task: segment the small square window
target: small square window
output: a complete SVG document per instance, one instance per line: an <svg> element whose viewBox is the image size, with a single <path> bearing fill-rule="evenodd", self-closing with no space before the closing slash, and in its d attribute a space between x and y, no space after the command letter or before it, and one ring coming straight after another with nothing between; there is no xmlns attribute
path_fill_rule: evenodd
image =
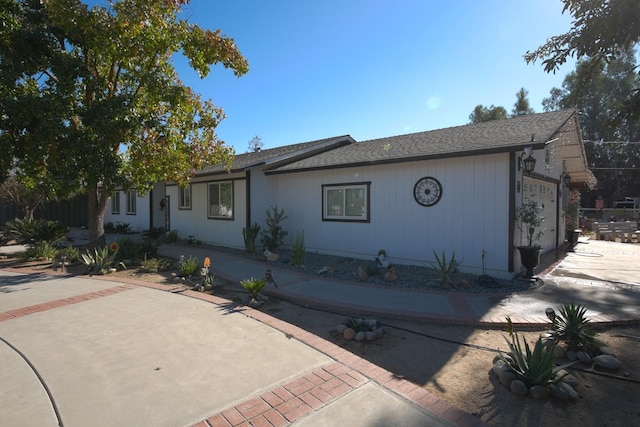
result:
<svg viewBox="0 0 640 427"><path fill-rule="evenodd" d="M208 218L219 219L233 219L233 185L232 181L227 181L223 182L208 183Z"/></svg>
<svg viewBox="0 0 640 427"><path fill-rule="evenodd" d="M370 213L369 196L369 192L370 183L358 183L354 184L323 185L323 220L368 222Z"/></svg>
<svg viewBox="0 0 640 427"><path fill-rule="evenodd" d="M191 185L189 184L186 188L179 187L179 204L178 208L184 210L192 209L191 208Z"/></svg>

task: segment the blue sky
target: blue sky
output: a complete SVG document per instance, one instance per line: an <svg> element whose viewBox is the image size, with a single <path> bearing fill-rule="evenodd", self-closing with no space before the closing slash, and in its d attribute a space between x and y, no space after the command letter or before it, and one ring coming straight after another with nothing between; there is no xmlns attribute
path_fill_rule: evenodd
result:
<svg viewBox="0 0 640 427"><path fill-rule="evenodd" d="M510 112L516 100L516 92L524 86L535 111L542 112L542 99L548 97L552 86L560 87L565 75L573 70L574 63L566 64L555 74L546 74L540 64L527 65L522 57L526 51L535 49L550 37L567 31L571 24L571 15L563 14L560 0L515 1L511 0L324 0L320 1L290 0L191 0L182 13L189 21L210 29L220 28L224 34L232 38L249 62L250 72L239 79L218 65L203 81L177 60L176 65L183 81L224 110L227 116L218 128L218 136L241 153L246 152L249 140L257 134L268 148L347 134L359 141L466 124L475 105L502 105Z"/></svg>

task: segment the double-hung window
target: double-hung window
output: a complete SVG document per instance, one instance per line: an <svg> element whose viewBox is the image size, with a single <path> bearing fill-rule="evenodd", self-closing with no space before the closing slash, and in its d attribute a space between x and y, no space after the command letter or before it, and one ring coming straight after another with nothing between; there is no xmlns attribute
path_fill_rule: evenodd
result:
<svg viewBox="0 0 640 427"><path fill-rule="evenodd" d="M370 205L369 200L370 190L370 182L365 183L322 185L323 201L323 220L368 222L370 218Z"/></svg>
<svg viewBox="0 0 640 427"><path fill-rule="evenodd" d="M179 187L179 204L178 208L182 210L186 210L191 209L191 185L189 184L186 188Z"/></svg>
<svg viewBox="0 0 640 427"><path fill-rule="evenodd" d="M120 214L120 191L115 191L111 198L111 213L114 214Z"/></svg>
<svg viewBox="0 0 640 427"><path fill-rule="evenodd" d="M208 183L208 218L219 219L233 219L233 181L225 181L223 182L216 182Z"/></svg>
<svg viewBox="0 0 640 427"><path fill-rule="evenodd" d="M131 190L126 192L126 214L131 215L135 215L136 213L136 190Z"/></svg>

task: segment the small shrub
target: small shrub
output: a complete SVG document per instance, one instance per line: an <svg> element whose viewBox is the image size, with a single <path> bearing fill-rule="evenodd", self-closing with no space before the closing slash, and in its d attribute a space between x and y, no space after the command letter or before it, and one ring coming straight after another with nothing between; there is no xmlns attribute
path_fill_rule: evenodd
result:
<svg viewBox="0 0 640 427"><path fill-rule="evenodd" d="M179 238L178 232L176 230L172 230L168 232L167 233L164 238L164 241L171 244L175 244L178 240Z"/></svg>
<svg viewBox="0 0 640 427"><path fill-rule="evenodd" d="M140 243L135 242L129 238L122 238L117 241L119 247L117 253L117 259L121 261L124 260L138 260L142 258L144 254L141 247Z"/></svg>
<svg viewBox="0 0 640 427"><path fill-rule="evenodd" d="M283 208L282 210L278 210L277 206L271 206L270 210L266 210L266 220L267 230L262 231L261 243L263 244L264 248L272 252L276 252L283 245L284 239L288 233L281 227L281 222L288 218L285 214Z"/></svg>
<svg viewBox="0 0 640 427"><path fill-rule="evenodd" d="M433 267L440 271L441 279L441 283L444 284L448 282L450 275L454 273L457 268L462 262L455 259L455 251L453 252L450 260L447 260L445 251L443 250L441 258L433 249L433 253L436 259L437 265Z"/></svg>
<svg viewBox="0 0 640 427"><path fill-rule="evenodd" d="M78 249L76 247L70 246L66 246L68 247L61 248L59 251L59 255L62 259L63 256L68 263L72 263L76 262L79 258L80 254Z"/></svg>
<svg viewBox="0 0 640 427"><path fill-rule="evenodd" d="M157 252L159 245L156 240L147 240L139 244L139 247L142 254L142 257L152 257L157 255Z"/></svg>
<svg viewBox="0 0 640 427"><path fill-rule="evenodd" d="M260 225L254 222L254 225L247 228L243 228L242 233L243 231L243 236L245 247L246 252L252 254L256 252L255 241L260 231Z"/></svg>
<svg viewBox="0 0 640 427"><path fill-rule="evenodd" d="M116 231L114 224L111 222L107 222L109 223L105 223L103 228L105 233L114 234Z"/></svg>
<svg viewBox="0 0 640 427"><path fill-rule="evenodd" d="M297 266L304 265L305 249L304 231L300 231L296 236L294 241L292 245L292 265Z"/></svg>
<svg viewBox="0 0 640 427"><path fill-rule="evenodd" d="M44 241L52 243L66 239L66 235L69 231L68 227L62 225L55 221L50 221L39 219L29 220L14 219L16 220L8 221L5 225L5 231L18 240L29 243L32 243Z"/></svg>
<svg viewBox="0 0 640 427"><path fill-rule="evenodd" d="M51 243L47 241L39 241L28 247L25 253L25 257L28 259L43 260L52 260L58 256L58 249Z"/></svg>
<svg viewBox="0 0 640 427"><path fill-rule="evenodd" d="M193 235L189 235L185 240L186 245L191 246L195 244L196 240L194 236Z"/></svg>
<svg viewBox="0 0 640 427"><path fill-rule="evenodd" d="M565 342L568 349L576 351L583 350L590 354L594 355L603 344L596 338L597 334L590 324L586 316L586 307L580 305L576 305L573 303L563 305L559 310L558 315L554 316L552 328L551 332L556 343L561 342Z"/></svg>
<svg viewBox="0 0 640 427"><path fill-rule="evenodd" d="M140 266L138 271L142 273L156 273L167 270L171 268L172 262L166 259L162 258L147 258L145 257Z"/></svg>
<svg viewBox="0 0 640 427"><path fill-rule="evenodd" d="M191 256L188 258L181 256L178 268L178 272L181 277L189 277L196 273L200 269L198 259Z"/></svg>
<svg viewBox="0 0 640 427"><path fill-rule="evenodd" d="M131 233L131 229L130 224L126 223L117 223L114 228L114 233L119 234L129 234Z"/></svg>
<svg viewBox="0 0 640 427"><path fill-rule="evenodd" d="M266 283L265 279L258 279L251 277L253 278L242 280L240 283L250 294L253 299L258 299L260 291L265 287Z"/></svg>
<svg viewBox="0 0 640 427"><path fill-rule="evenodd" d="M371 262L366 262L363 266L364 270L368 276L372 276L377 274L378 272L376 264Z"/></svg>

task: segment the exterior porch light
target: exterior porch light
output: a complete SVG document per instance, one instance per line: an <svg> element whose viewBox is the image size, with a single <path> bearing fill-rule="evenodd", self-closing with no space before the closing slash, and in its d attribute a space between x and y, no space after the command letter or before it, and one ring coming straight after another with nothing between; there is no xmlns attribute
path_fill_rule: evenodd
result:
<svg viewBox="0 0 640 427"><path fill-rule="evenodd" d="M532 147L526 147L523 152L519 159L518 170L520 170L523 168L526 174L529 175L534 171L536 162L537 161L533 156L532 151ZM528 157L525 158L523 157L528 154Z"/></svg>

